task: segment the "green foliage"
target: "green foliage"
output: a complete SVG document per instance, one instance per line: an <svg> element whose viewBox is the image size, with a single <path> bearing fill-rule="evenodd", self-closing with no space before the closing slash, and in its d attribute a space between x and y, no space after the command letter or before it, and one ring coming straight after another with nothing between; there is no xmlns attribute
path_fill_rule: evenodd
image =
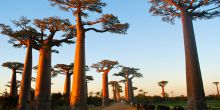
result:
<svg viewBox="0 0 220 110"><path fill-rule="evenodd" d="M67 75L72 75L73 73L73 71L74 63L70 63L69 65L65 64L55 64L57 65L53 66L53 70L57 71L57 73Z"/></svg>
<svg viewBox="0 0 220 110"><path fill-rule="evenodd" d="M122 65L122 70L119 72L114 74L114 76L120 76L125 78L129 78L130 80L136 77L136 78L140 78L144 76L142 74L138 72L140 70L138 68L124 67Z"/></svg>
<svg viewBox="0 0 220 110"><path fill-rule="evenodd" d="M102 60L101 62L96 63L91 66L91 67L96 69L98 73L99 72L109 71L113 68L116 68L118 65L118 61L103 60Z"/></svg>
<svg viewBox="0 0 220 110"><path fill-rule="evenodd" d="M102 98L100 97L94 96L96 97L89 96L87 99L87 104L91 106L91 105L96 106L101 106L102 104Z"/></svg>
<svg viewBox="0 0 220 110"><path fill-rule="evenodd" d="M158 86L162 87L166 86L167 83L168 85L168 81L160 81L159 83L158 81Z"/></svg>
<svg viewBox="0 0 220 110"><path fill-rule="evenodd" d="M23 63L15 62L6 62L1 65L4 67L6 67L10 69L21 70L23 70L24 64Z"/></svg>

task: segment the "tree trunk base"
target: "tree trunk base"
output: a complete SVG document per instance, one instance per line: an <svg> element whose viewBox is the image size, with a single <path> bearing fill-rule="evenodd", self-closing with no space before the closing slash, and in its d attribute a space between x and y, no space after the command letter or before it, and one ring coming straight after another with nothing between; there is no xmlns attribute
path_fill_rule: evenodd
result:
<svg viewBox="0 0 220 110"><path fill-rule="evenodd" d="M27 102L23 104L18 104L17 110L30 110L30 103Z"/></svg>
<svg viewBox="0 0 220 110"><path fill-rule="evenodd" d="M83 106L79 104L75 104L70 106L70 110L88 110L87 106Z"/></svg>
<svg viewBox="0 0 220 110"><path fill-rule="evenodd" d="M47 101L39 100L39 102L35 100L35 105L34 103L35 109L36 110L51 110L51 105L50 101ZM36 105L37 105L37 106L36 107Z"/></svg>
<svg viewBox="0 0 220 110"><path fill-rule="evenodd" d="M207 105L206 107L206 102L204 101L188 101L187 106L187 110L208 110Z"/></svg>

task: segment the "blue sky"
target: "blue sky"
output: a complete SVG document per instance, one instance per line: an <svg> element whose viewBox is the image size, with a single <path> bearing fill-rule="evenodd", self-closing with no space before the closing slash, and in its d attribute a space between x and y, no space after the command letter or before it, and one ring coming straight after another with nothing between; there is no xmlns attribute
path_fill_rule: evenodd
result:
<svg viewBox="0 0 220 110"><path fill-rule="evenodd" d="M148 11L150 4L145 0L103 0L108 3L107 7L103 8L103 14L107 13L111 13L119 17L122 22L126 22L130 24L130 27L126 35L120 35L108 33L101 34L93 32L88 32L86 35L86 64L89 65L100 61L104 59L117 60L122 65L139 68L144 77L139 79L134 79L134 84L133 85L148 92L149 95L160 95L161 89L156 83L162 80L170 81L164 91L169 93L174 90L174 95L186 95L185 70L184 47L183 48L182 26L179 19L176 20L175 25L172 25L162 22L160 16L152 16ZM219 70L220 62L220 50L219 52L220 44L220 33L219 29L220 23L220 18L217 18L209 20L198 20L194 22L194 28L196 36L198 50L203 79L206 95L212 94L216 93L216 89L212 82L215 81L220 81L220 68ZM35 18L43 18L53 16L59 16L62 18L69 18L74 23L74 18L70 13L62 11L55 7L51 7L49 1L45 0L24 0L20 1L10 0L0 0L0 23L11 24L11 20L19 19L22 15L32 19ZM25 55L25 49L18 49L12 48L10 44L7 43L8 37L6 36L0 35L1 39L0 44L0 64L1 64L7 61L16 61L23 62ZM73 62L74 57L75 45L63 45L63 47L59 47L58 49L61 53L52 55L52 64L63 63L68 63ZM93 69L87 73L93 76L95 80L89 83L89 91L97 91L101 90L101 79L102 75ZM11 75L11 71L6 68L0 67L0 94L7 88L4 86L10 79ZM62 92L63 90L64 76L60 75L58 77L52 79L53 84L52 89L53 92ZM115 69L109 72L109 80L120 80L121 78L111 76L114 73L120 71L120 69ZM34 50L33 61L34 65L36 65L38 60L38 52ZM98 14L91 13L89 18L94 19L98 17ZM21 75L18 75L18 79L21 79ZM35 71L32 76L36 76Z"/></svg>

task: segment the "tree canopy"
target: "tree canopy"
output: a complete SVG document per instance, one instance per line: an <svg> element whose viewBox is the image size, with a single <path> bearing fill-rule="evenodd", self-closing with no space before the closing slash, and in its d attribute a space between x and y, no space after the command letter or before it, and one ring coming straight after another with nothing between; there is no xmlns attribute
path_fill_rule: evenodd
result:
<svg viewBox="0 0 220 110"><path fill-rule="evenodd" d="M152 5L149 11L154 15L157 15L162 16L162 20L166 22L173 23L174 23L176 17L180 18L182 13L186 13L192 17L194 19L209 19L220 15L220 5L219 0L151 0L149 1Z"/></svg>
<svg viewBox="0 0 220 110"><path fill-rule="evenodd" d="M102 11L102 8L106 6L106 3L102 2L102 0L48 0L51 1L51 6L57 6L62 10L67 11L71 11L74 16L78 15L88 18L89 14L88 12L100 13L101 15ZM103 14L101 17L95 20L91 21L83 21L83 26L89 26L89 27L84 29L86 31L104 32L108 32L122 34L126 34L126 32L129 26L128 23L120 23L120 22L117 17L112 14ZM101 27L100 29L90 27L91 26L96 25L100 23ZM72 25L73 27L75 26L73 25Z"/></svg>
<svg viewBox="0 0 220 110"><path fill-rule="evenodd" d="M122 67L122 70L119 72L114 74L114 76L120 76L126 78L133 79L135 77L140 78L144 76L142 74L137 71L140 69L136 68L126 67Z"/></svg>
<svg viewBox="0 0 220 110"><path fill-rule="evenodd" d="M24 64L23 63L15 62L6 62L1 65L4 67L6 67L10 69L21 70L23 70Z"/></svg>
<svg viewBox="0 0 220 110"><path fill-rule="evenodd" d="M103 72L108 70L112 70L110 69L117 67L118 63L117 61L103 60L102 61L92 65L91 67L94 68L98 69L97 70L97 72Z"/></svg>
<svg viewBox="0 0 220 110"><path fill-rule="evenodd" d="M158 81L158 86L163 87L169 82L167 81L160 81L159 83Z"/></svg>

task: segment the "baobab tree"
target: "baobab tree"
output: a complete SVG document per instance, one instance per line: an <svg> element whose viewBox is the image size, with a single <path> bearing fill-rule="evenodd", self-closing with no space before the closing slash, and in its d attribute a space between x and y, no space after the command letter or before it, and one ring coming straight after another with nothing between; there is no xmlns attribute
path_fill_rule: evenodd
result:
<svg viewBox="0 0 220 110"><path fill-rule="evenodd" d="M193 22L191 21L198 19L209 19L218 16L220 12L220 5L219 0L150 0L151 5L150 12L154 14L152 15L157 15L162 16L162 20L166 22L173 23L174 23L176 17L177 18L181 18L182 20L183 33L185 50L186 68L186 72L187 94L188 100L187 109L190 110L207 110L207 105L206 105L204 89L202 79L201 73L198 56L195 37L193 26Z"/></svg>
<svg viewBox="0 0 220 110"><path fill-rule="evenodd" d="M216 86L217 92L217 97L219 97L219 89L218 88L219 82L214 82L212 83Z"/></svg>
<svg viewBox="0 0 220 110"><path fill-rule="evenodd" d="M7 67L7 68L12 70L11 84L10 87L10 96L15 97L18 95L17 90L17 83L15 82L17 82L16 78L17 80L16 75L17 73L22 71L24 66L24 64L17 62L6 62L2 64L3 67Z"/></svg>
<svg viewBox="0 0 220 110"><path fill-rule="evenodd" d="M110 81L108 84L112 86L112 90L114 102L116 102L117 101L116 96L117 89L118 83L117 81Z"/></svg>
<svg viewBox="0 0 220 110"><path fill-rule="evenodd" d="M37 46L36 44L37 49L39 52L39 56L37 74L36 84L35 95L35 106L37 110L40 110L45 109L50 110L51 104L50 96L51 92L51 53L53 52L57 52L57 51L52 49L52 47L56 46L58 47L62 45L63 43L72 44L75 42L70 39L74 38L75 34L75 33L74 29L71 29L69 28L71 25L68 19L61 19L58 17L47 17L49 18L40 19L36 19L34 20L34 24L41 32L41 36L37 38ZM63 33L62 38L56 39L55 36L57 32L61 32L62 31Z"/></svg>
<svg viewBox="0 0 220 110"><path fill-rule="evenodd" d="M109 94L108 90L109 92L108 85L108 74L110 70L117 67L118 66L118 62L117 61L103 60L102 61L92 65L91 67L96 69L98 73L103 73L102 78L102 106L104 106L108 105L109 98Z"/></svg>
<svg viewBox="0 0 220 110"><path fill-rule="evenodd" d="M116 87L116 98L118 102L121 100L121 97L120 93L123 92L122 87L123 86L120 86L119 82L118 85Z"/></svg>
<svg viewBox="0 0 220 110"><path fill-rule="evenodd" d="M94 80L95 79L91 76L86 76L86 95L88 98L88 84L89 82Z"/></svg>
<svg viewBox="0 0 220 110"><path fill-rule="evenodd" d="M114 74L114 76L120 76L124 78L126 83L125 84L125 99L128 103L132 101L133 101L134 95L133 87L132 83L132 79L136 77L136 78L140 78L144 76L142 74L137 71L140 70L136 68L124 67L122 65L122 70L119 72Z"/></svg>
<svg viewBox="0 0 220 110"><path fill-rule="evenodd" d="M30 26L31 22L31 20L30 20L25 17L21 17L19 20L19 21L14 20L13 23L13 24L20 29L16 30L13 30L9 25L1 24L0 25L1 31L2 29L1 34L3 34L10 37L9 43L13 44L13 47L19 48L22 47L26 47L26 56L24 64L24 69L22 75L21 86L19 96L18 110L29 110L30 108L30 100L31 86L32 68L32 48L35 48L36 43L35 38L40 36L41 34L36 31L35 29Z"/></svg>
<svg viewBox="0 0 220 110"><path fill-rule="evenodd" d="M17 80L16 79L16 83L17 91L20 91L18 89L21 85L21 81ZM11 81L7 82L8 83L4 86L11 88Z"/></svg>
<svg viewBox="0 0 220 110"><path fill-rule="evenodd" d="M101 17L93 21L86 21L82 18L84 17L88 17L88 12L102 13L102 8L106 6L106 3L105 3L100 0L48 0L51 1L53 6L57 6L61 9L65 11L71 11L72 15L76 16L76 25L72 25L72 27L75 27L77 32L75 33L77 33L76 38L77 36L76 43L75 59L74 64L75 62L74 70L74 74L73 78L74 78L72 87L73 87L71 94L71 103L70 105L72 110L76 109L85 110L87 109L86 92L85 88L86 84L85 77L86 77L84 68L85 66L85 36L86 32L91 31L97 32L100 33L108 32L120 34L126 34L126 32L128 28L129 27L127 23L124 24L119 21L117 17L111 14L105 14ZM97 25L100 24L101 30L91 26Z"/></svg>
<svg viewBox="0 0 220 110"><path fill-rule="evenodd" d="M65 79L64 88L63 94L65 97L67 101L68 102L69 102L70 92L71 87L70 89L71 85L70 87L71 83L71 76L73 73L72 69L74 65L74 63L70 63L69 65L63 64L57 64L52 68L57 71L59 71L56 73L65 75Z"/></svg>
<svg viewBox="0 0 220 110"><path fill-rule="evenodd" d="M168 83L168 81L162 81L158 82L158 87L159 85L162 89L162 93L161 93L163 98L164 96L165 98L165 92L164 88Z"/></svg>

